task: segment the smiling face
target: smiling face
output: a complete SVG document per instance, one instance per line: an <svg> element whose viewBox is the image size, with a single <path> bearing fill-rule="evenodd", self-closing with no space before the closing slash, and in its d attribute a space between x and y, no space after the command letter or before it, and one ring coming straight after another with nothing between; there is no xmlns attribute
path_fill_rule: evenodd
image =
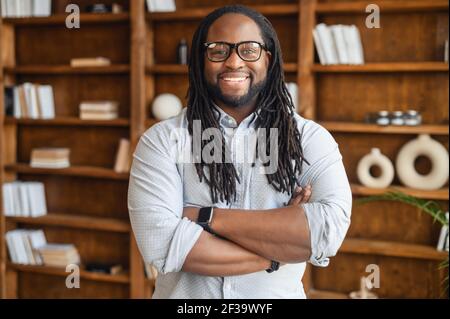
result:
<svg viewBox="0 0 450 319"><path fill-rule="evenodd" d="M222 107L231 107L236 108L255 104L257 96L265 86L268 68L270 61L270 52L263 50L260 59L254 62L248 62L241 59L237 53L236 49L232 49L231 53L227 60L220 62L210 62L205 53L204 62L204 74L209 92L216 104ZM256 41L262 44L265 44L258 26L251 18L241 14L230 13L224 15L216 20L210 27L207 37L206 42L220 42L237 43L245 41Z"/></svg>

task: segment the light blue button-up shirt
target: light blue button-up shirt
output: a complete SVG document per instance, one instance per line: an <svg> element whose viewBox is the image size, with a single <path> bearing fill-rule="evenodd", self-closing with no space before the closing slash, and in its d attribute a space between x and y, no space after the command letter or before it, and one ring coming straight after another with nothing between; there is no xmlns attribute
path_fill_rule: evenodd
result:
<svg viewBox="0 0 450 319"><path fill-rule="evenodd" d="M234 162L241 183L237 183L237 199L228 205L223 202L212 204L209 188L205 182L200 183L194 164L179 160L181 152L190 153L193 138L187 132L186 108L180 115L152 126L142 136L135 151L131 170L128 197L128 206L132 228L144 261L155 266L159 273L153 298L306 298L301 281L307 263L287 264L271 274L263 271L243 275L220 277L205 276L181 271L187 255L196 243L203 229L194 222L182 217L184 206L235 208L251 210L283 207L291 198L286 194L277 192L267 181L266 177L245 161ZM337 143L325 128L296 114L295 118L302 135L302 144L304 156L309 164L305 163L298 181L301 186L311 185L313 190L311 200L303 206L309 224L312 252L309 262L316 266L326 267L330 257L336 254L343 241L350 224L352 201L351 191ZM239 150L252 151L247 146L245 137L253 129L255 113L251 114L238 125L233 118L217 107L217 112L226 143L230 146L233 160L240 155Z"/></svg>

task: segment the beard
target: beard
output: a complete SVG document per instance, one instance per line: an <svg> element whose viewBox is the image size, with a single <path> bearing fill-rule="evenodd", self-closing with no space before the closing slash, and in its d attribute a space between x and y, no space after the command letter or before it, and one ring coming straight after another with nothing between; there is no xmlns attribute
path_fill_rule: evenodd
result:
<svg viewBox="0 0 450 319"><path fill-rule="evenodd" d="M232 96L223 94L223 93L220 87L216 82L216 84L210 83L207 80L206 83L208 92L211 97L220 101L226 105L231 107L238 108L248 104L251 101L257 96L259 95L259 93L265 89L267 81L267 76L265 79L255 84L254 85L252 80L247 93L241 96Z"/></svg>

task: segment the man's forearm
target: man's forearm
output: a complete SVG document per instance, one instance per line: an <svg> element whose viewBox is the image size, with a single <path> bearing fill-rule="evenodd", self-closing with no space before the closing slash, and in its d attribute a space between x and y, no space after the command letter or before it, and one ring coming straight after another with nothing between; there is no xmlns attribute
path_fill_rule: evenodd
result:
<svg viewBox="0 0 450 319"><path fill-rule="evenodd" d="M309 228L306 216L301 206L287 206L282 208L267 210L253 210L253 211L234 209L225 209L215 208L211 226L214 232L255 253L266 258L288 263L296 263L309 260L311 252L310 243Z"/></svg>
<svg viewBox="0 0 450 319"><path fill-rule="evenodd" d="M270 260L260 256L232 242L218 238L204 231L188 255L184 263L182 270L186 272L190 272L207 276L227 276L248 274L268 269L270 266Z"/></svg>

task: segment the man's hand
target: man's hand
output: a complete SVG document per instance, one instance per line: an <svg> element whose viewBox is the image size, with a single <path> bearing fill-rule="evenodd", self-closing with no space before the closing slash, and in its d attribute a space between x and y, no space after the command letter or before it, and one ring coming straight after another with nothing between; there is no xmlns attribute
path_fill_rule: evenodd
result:
<svg viewBox="0 0 450 319"><path fill-rule="evenodd" d="M295 191L288 204L288 205L292 205L294 206L309 202L312 192L312 190L311 185L307 185L305 188L299 187L297 187Z"/></svg>

